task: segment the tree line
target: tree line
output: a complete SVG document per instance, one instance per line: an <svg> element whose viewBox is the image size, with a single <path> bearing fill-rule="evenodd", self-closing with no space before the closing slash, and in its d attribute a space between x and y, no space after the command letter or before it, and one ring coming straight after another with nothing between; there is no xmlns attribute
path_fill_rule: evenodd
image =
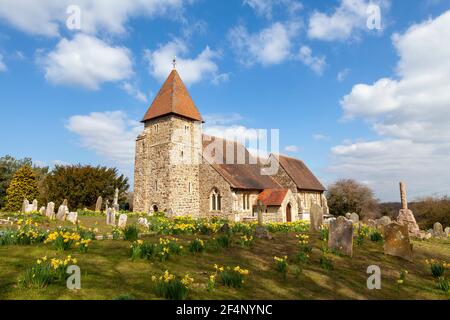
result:
<svg viewBox="0 0 450 320"><path fill-rule="evenodd" d="M50 201L60 205L67 198L69 208L80 209L86 208L94 209L98 197L102 196L104 200L113 201L116 187L119 189L119 203L125 203L129 201L127 193L129 189L128 177L119 174L117 168L109 168L100 166L80 165L57 165L52 169L35 165L30 158L19 159L9 156L5 156L0 159L0 210L7 211L20 211L24 199L31 201L37 199L39 203L46 204Z"/></svg>

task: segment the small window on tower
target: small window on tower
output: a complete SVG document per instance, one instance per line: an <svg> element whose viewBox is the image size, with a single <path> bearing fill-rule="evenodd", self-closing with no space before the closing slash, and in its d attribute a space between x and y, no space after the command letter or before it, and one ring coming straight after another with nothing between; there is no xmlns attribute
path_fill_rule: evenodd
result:
<svg viewBox="0 0 450 320"><path fill-rule="evenodd" d="M158 181L155 181L155 190L158 191Z"/></svg>
<svg viewBox="0 0 450 320"><path fill-rule="evenodd" d="M184 151L181 151L181 159L184 159Z"/></svg>
<svg viewBox="0 0 450 320"><path fill-rule="evenodd" d="M188 133L189 131L189 126L187 125L185 125L185 133Z"/></svg>
<svg viewBox="0 0 450 320"><path fill-rule="evenodd" d="M188 187L188 192L191 193L192 193L192 184L193 183L189 182Z"/></svg>
<svg viewBox="0 0 450 320"><path fill-rule="evenodd" d="M159 124L157 124L153 127L155 128L155 132L158 132L159 130Z"/></svg>

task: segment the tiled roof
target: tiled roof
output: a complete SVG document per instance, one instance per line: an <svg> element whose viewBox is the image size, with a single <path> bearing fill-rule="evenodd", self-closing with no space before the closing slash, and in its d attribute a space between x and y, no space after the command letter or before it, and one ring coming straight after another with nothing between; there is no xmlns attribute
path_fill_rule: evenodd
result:
<svg viewBox="0 0 450 320"><path fill-rule="evenodd" d="M177 71L173 70L165 82L141 122L143 122L163 116L171 114L174 114L198 121L203 121L202 117Z"/></svg>
<svg viewBox="0 0 450 320"><path fill-rule="evenodd" d="M258 200L260 200L264 206L281 206L289 190L290 189L266 189L258 195Z"/></svg>
<svg viewBox="0 0 450 320"><path fill-rule="evenodd" d="M277 155L280 164L287 173L292 179L297 186L298 189L305 190L314 191L318 191L322 192L326 190L324 186L320 182L302 161L297 159L281 155Z"/></svg>
<svg viewBox="0 0 450 320"><path fill-rule="evenodd" d="M212 165L215 169L233 188L251 190L277 189L281 187L271 176L261 174L261 165L248 151L242 144L232 141L228 141L222 138L203 136L203 155L205 160ZM244 159L246 164L237 164L239 159L237 155L237 150L242 150ZM206 148L212 144L213 144L214 148L208 149ZM230 155L228 162L232 164L227 164L227 154ZM249 164L255 162L258 164Z"/></svg>

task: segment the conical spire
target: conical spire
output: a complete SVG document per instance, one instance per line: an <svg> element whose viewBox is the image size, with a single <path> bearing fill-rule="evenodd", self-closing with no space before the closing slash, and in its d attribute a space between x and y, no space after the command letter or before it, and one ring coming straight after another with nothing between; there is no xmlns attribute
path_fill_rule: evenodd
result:
<svg viewBox="0 0 450 320"><path fill-rule="evenodd" d="M141 122L143 122L163 116L171 114L174 114L198 121L203 121L202 117L177 71L174 68L165 82Z"/></svg>

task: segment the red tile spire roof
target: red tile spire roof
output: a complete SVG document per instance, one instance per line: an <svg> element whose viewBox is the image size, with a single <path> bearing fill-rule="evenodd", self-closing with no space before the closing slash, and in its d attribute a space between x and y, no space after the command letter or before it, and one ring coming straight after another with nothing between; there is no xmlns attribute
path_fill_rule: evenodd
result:
<svg viewBox="0 0 450 320"><path fill-rule="evenodd" d="M197 121L203 121L202 117L177 71L173 69L154 100L144 117L142 121L143 122L163 116L173 114Z"/></svg>

